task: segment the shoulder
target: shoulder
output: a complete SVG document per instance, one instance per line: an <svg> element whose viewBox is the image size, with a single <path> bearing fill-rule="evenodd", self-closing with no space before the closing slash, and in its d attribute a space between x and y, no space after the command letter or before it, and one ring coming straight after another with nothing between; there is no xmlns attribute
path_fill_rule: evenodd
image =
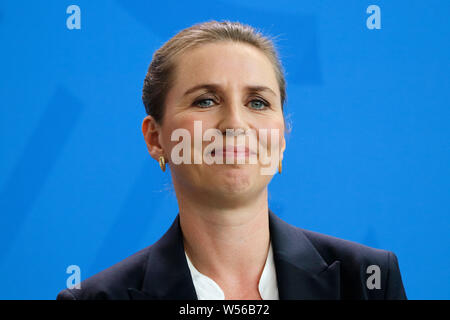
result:
<svg viewBox="0 0 450 320"><path fill-rule="evenodd" d="M57 300L73 300L116 299L129 299L128 292L128 288L138 288L141 286L145 272L146 265L148 260L147 258L152 246L149 246L106 269L82 281L79 289L65 289L58 293Z"/></svg>
<svg viewBox="0 0 450 320"><path fill-rule="evenodd" d="M317 232L300 228L281 219L270 211L270 218L271 232L278 243L282 245L285 252L288 247L291 254L296 254L297 249L291 250L293 248L299 248L304 252L310 252L310 258L317 257L317 253L326 264L330 265L336 261L340 261L344 266L359 265L364 262L386 264L391 253L389 251L370 247L356 242L343 239Z"/></svg>
<svg viewBox="0 0 450 320"><path fill-rule="evenodd" d="M355 242L312 231L299 228L323 258L329 265L336 261L340 261L341 284L342 294L344 298L384 299L406 299L406 294L404 289L396 254L391 251L371 247Z"/></svg>
<svg viewBox="0 0 450 320"><path fill-rule="evenodd" d="M358 265L369 263L383 265L387 263L392 253L391 251L370 247L353 241L347 240L324 234L313 231L298 228L303 233L319 252L327 263L331 263L336 260L338 260L349 265L355 264Z"/></svg>

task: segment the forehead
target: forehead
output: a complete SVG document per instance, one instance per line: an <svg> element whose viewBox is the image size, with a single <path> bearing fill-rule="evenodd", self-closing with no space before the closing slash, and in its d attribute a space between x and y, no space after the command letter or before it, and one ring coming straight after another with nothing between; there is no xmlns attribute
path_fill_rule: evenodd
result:
<svg viewBox="0 0 450 320"><path fill-rule="evenodd" d="M180 91L197 84L210 82L220 84L224 86L232 85L237 87L251 85L261 85L270 87L275 92L279 93L275 72L271 62L262 51L248 44L243 43L223 42L205 44L195 48L188 50L178 57L175 62L176 68L174 80L174 89Z"/></svg>

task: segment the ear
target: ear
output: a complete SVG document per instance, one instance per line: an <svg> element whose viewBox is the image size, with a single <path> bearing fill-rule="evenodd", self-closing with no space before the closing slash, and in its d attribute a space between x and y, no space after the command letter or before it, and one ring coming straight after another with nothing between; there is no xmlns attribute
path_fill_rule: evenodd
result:
<svg viewBox="0 0 450 320"><path fill-rule="evenodd" d="M148 151L152 158L158 161L160 156L163 155L163 149L161 145L161 129L160 125L156 122L152 116L149 115L144 118L142 125L142 130L147 147Z"/></svg>
<svg viewBox="0 0 450 320"><path fill-rule="evenodd" d="M281 149L280 156L281 160L283 160L283 157L286 146L286 142L284 134L282 137L281 145Z"/></svg>

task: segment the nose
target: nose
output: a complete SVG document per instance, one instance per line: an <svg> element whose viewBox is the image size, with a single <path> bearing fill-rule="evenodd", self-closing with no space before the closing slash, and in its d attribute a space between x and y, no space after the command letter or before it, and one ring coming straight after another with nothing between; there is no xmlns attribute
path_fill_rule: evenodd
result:
<svg viewBox="0 0 450 320"><path fill-rule="evenodd" d="M248 125L245 120L245 112L244 107L237 99L234 101L226 104L221 113L220 121L218 125L218 129L225 135L227 129L237 130L240 129L244 131L248 129Z"/></svg>

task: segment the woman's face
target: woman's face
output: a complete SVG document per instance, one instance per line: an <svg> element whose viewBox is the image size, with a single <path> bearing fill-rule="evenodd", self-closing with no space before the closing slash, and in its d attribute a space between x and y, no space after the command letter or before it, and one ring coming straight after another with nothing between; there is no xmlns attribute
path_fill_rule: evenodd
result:
<svg viewBox="0 0 450 320"><path fill-rule="evenodd" d="M164 116L159 131L160 135L159 139L164 156L168 159L176 193L181 190L216 202L220 199L227 200L245 200L265 190L274 173L267 174L268 165L262 165L259 160L254 164L249 164L249 156L254 155L259 156L263 153L269 155L276 171L279 159L285 147L284 132L284 120L281 106L279 89L274 70L269 59L257 49L247 44L227 42L206 44L190 50L177 57L174 82L167 95ZM223 157L223 164L207 164L202 157L202 163L194 164L194 154L202 156L204 150L213 140L194 143L194 139L201 138L207 129L217 129L224 134L220 137L224 149L212 149L210 156ZM181 140L172 141L171 137L176 129L185 129L190 135L191 161L187 163L175 164L174 154L180 154L179 148ZM252 130L257 136L247 135L244 140L231 136L231 140L226 140L226 129L234 129L234 135L239 136L239 129ZM260 129L267 129L267 141L262 141ZM245 164L237 164L237 156L246 156ZM198 127L194 133L194 121L201 125L201 136ZM271 132L278 131L278 138L271 138ZM237 148L229 149L230 143ZM232 163L227 165L226 156ZM255 146L255 139L260 142Z"/></svg>

